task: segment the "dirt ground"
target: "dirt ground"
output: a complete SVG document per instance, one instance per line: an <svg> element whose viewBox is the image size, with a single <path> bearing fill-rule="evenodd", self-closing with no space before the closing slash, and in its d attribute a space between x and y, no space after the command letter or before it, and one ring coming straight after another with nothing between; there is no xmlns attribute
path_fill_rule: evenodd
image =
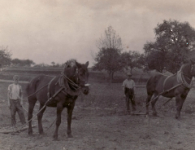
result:
<svg viewBox="0 0 195 150"><path fill-rule="evenodd" d="M120 84L95 84L91 84L91 90L89 95L80 97L77 102L74 110L72 124L72 130L73 138L67 138L66 129L67 126L66 121L66 110L63 111L62 122L59 131L59 137L60 141L53 141L52 137L55 128L55 124L49 128L48 127L52 124L55 119L55 108L48 108L44 114L43 119L43 123L45 134L40 136L36 127L34 129L34 135L30 137L27 133L27 130L19 133L5 134L0 134L0 150L77 150L194 150L195 146L194 142L195 136L195 119L194 121L195 113L195 104L194 97L195 99L194 89L191 90L189 94L182 110L181 119L177 120L174 118L175 112L175 101L173 100L163 107L160 106L167 100L162 98L157 103L158 117L139 115L127 115L125 111L125 106L121 86ZM8 107L7 109L6 96L6 92L8 83L0 84L1 95L0 96L0 128L7 126L10 126L10 115ZM139 88L136 93L136 99L138 112L145 112L145 98L146 94L144 88ZM33 120L33 124L37 124L37 119ZM36 114L38 107L38 103L34 112ZM27 108L29 104L25 103L25 108ZM18 124L20 124L17 115Z"/></svg>

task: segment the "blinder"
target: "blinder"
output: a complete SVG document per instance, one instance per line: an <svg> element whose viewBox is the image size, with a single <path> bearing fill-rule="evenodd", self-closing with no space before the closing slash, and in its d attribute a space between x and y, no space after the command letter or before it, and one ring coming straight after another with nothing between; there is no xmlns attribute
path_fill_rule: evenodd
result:
<svg viewBox="0 0 195 150"><path fill-rule="evenodd" d="M80 80L81 77L79 76L83 76L81 74L81 70L77 67L75 71L74 77L76 78L76 84L80 84L81 78ZM84 86L89 86L89 84L84 84ZM85 77L88 78L88 77L89 76ZM85 80L86 79L82 80L85 81Z"/></svg>

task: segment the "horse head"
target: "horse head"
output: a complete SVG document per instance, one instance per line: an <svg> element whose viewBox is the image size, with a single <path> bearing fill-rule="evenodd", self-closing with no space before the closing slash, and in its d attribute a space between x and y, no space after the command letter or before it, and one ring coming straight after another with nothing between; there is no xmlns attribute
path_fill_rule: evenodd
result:
<svg viewBox="0 0 195 150"><path fill-rule="evenodd" d="M89 90L89 84L87 84L89 74L88 71L88 67L89 63L88 60L85 64L81 64L76 61L77 60L71 59L73 60L70 60L66 62L63 70L62 73L64 76L68 81L69 85L71 88L71 89L75 90L79 88L81 89L81 90L84 94L88 94Z"/></svg>

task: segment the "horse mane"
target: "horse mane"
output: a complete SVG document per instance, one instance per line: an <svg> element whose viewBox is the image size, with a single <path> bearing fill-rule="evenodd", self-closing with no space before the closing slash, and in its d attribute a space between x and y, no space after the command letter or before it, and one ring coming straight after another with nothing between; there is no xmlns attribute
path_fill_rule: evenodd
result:
<svg viewBox="0 0 195 150"><path fill-rule="evenodd" d="M64 63L64 68L77 66L77 64L79 64L76 59L71 59L67 61Z"/></svg>
<svg viewBox="0 0 195 150"><path fill-rule="evenodd" d="M75 60L77 59L71 59L67 61L64 63L64 66L61 72L63 74L65 69L70 68L72 68L78 65L79 63Z"/></svg>

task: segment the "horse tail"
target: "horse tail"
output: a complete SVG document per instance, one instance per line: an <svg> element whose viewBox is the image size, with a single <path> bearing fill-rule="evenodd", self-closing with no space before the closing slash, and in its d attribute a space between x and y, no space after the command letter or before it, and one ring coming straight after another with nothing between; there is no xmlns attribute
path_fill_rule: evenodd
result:
<svg viewBox="0 0 195 150"><path fill-rule="evenodd" d="M148 95L152 95L154 93L157 83L159 79L159 75L155 75L151 77L150 77L146 84L147 92Z"/></svg>

